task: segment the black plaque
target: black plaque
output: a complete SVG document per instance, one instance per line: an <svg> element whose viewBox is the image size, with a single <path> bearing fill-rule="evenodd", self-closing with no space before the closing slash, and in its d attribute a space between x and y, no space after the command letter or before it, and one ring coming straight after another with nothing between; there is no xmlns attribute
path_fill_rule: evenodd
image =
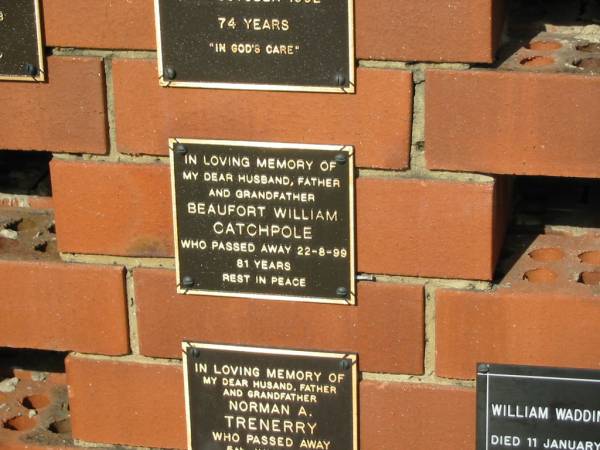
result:
<svg viewBox="0 0 600 450"><path fill-rule="evenodd" d="M0 0L0 79L22 81L44 81L43 52L41 34L41 26L38 0Z"/></svg>
<svg viewBox="0 0 600 450"><path fill-rule="evenodd" d="M330 353L190 343L183 345L187 421L188 425L188 449L193 450L299 450L306 449L329 450L357 450L357 356L353 354Z"/></svg>
<svg viewBox="0 0 600 450"><path fill-rule="evenodd" d="M167 86L330 92L354 92L354 53L353 0L155 0L160 84Z"/></svg>
<svg viewBox="0 0 600 450"><path fill-rule="evenodd" d="M537 449L600 450L600 371L591 370L479 364L477 376L477 450L502 449Z"/></svg>
<svg viewBox="0 0 600 450"><path fill-rule="evenodd" d="M355 303L354 224L354 171L352 147L316 145L170 139L178 289L180 293L233 296L268 299L350 304Z"/></svg>

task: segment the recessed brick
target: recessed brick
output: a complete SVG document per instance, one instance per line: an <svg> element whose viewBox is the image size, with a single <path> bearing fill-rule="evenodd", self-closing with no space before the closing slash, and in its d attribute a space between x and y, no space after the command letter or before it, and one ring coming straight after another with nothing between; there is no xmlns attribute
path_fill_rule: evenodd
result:
<svg viewBox="0 0 600 450"><path fill-rule="evenodd" d="M2 288L2 299L0 306L0 346L65 351L70 350L111 355L127 354L129 350L126 299L124 285L124 272L122 267L42 262L0 261L0 284Z"/></svg>
<svg viewBox="0 0 600 450"><path fill-rule="evenodd" d="M186 449L186 432L182 370L179 365L155 363L143 360L114 360L94 357L72 356L67 359L67 367L74 438L90 442ZM475 395L473 390L444 386L364 381L359 384L360 423L360 448L366 450L389 448L467 450L474 449Z"/></svg>
<svg viewBox="0 0 600 450"><path fill-rule="evenodd" d="M585 177L600 178L600 161L597 150L600 134L598 119L600 115L600 77L562 74L526 73L487 70L463 71L448 71L432 70L427 72L426 95L426 156L428 167L433 169L526 175Z"/></svg>
<svg viewBox="0 0 600 450"><path fill-rule="evenodd" d="M439 376L466 379L475 378L475 366L479 362L591 368L600 369L600 337L597 331L597 324L600 319L600 304L597 297L553 292L547 290L540 292L506 288L491 292L440 290L436 292L436 371Z"/></svg>
<svg viewBox="0 0 600 450"><path fill-rule="evenodd" d="M173 246L170 181L168 164L128 164L79 162L55 160L50 164L56 217L56 227L59 250L63 252L139 256L173 256Z"/></svg>
<svg viewBox="0 0 600 450"><path fill-rule="evenodd" d="M356 145L357 163L361 167L406 168L408 164L412 115L412 74L407 71L359 68L357 74L357 91L355 95L343 95L200 89L166 88L159 86L155 60L116 60L113 65L118 150L125 153L168 155L168 138L175 137L338 144Z"/></svg>
<svg viewBox="0 0 600 450"><path fill-rule="evenodd" d="M359 178L357 194L358 268L362 272L450 278L478 279L487 280L492 278L494 269L503 235L508 203L505 198L506 185L501 181L486 183L470 183L440 180Z"/></svg>
<svg viewBox="0 0 600 450"><path fill-rule="evenodd" d="M377 59L409 61L456 62L492 62L499 43L499 39L503 24L504 0L485 0L481 1L457 0L450 3L443 0L432 0L424 2L409 0L356 0L356 11L357 56L361 59Z"/></svg>
<svg viewBox="0 0 600 450"><path fill-rule="evenodd" d="M378 283L358 283L358 307L277 301L265 301L233 298L177 295L175 291L176 279L174 271L157 269L136 269L134 273L140 350L145 356L176 358L181 357L181 341L192 340L220 343L356 352L360 353L360 367L364 371L420 374L423 370L424 332L424 303L422 286Z"/></svg>
<svg viewBox="0 0 600 450"><path fill-rule="evenodd" d="M42 150L56 152L106 154L108 144L107 133L107 119L105 109L104 70L101 58L57 57L47 58L47 69L48 81L44 83L2 82L0 88L0 148L23 150Z"/></svg>
<svg viewBox="0 0 600 450"><path fill-rule="evenodd" d="M111 49L146 49L151 50L156 48L155 35L153 2L149 0L47 0L43 0L43 5L45 36L46 46Z"/></svg>

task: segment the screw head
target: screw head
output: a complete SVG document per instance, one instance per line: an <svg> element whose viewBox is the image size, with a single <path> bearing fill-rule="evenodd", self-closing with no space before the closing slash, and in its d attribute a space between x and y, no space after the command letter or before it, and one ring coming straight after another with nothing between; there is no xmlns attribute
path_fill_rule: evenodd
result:
<svg viewBox="0 0 600 450"><path fill-rule="evenodd" d="M190 288L194 286L195 282L192 276L183 276L181 280L181 286L185 288Z"/></svg>
<svg viewBox="0 0 600 450"><path fill-rule="evenodd" d="M174 150L176 154L181 155L185 155L187 152L187 147L183 144L179 143L175 145Z"/></svg>
<svg viewBox="0 0 600 450"><path fill-rule="evenodd" d="M339 72L335 75L335 81L338 86L344 86L346 83L346 78L344 74Z"/></svg>
<svg viewBox="0 0 600 450"><path fill-rule="evenodd" d="M348 370L352 365L352 364L351 360L345 358L341 360L339 365L342 370Z"/></svg>
<svg viewBox="0 0 600 450"><path fill-rule="evenodd" d="M200 354L200 350L198 348L194 347L193 346L190 350L193 357L198 357Z"/></svg>
<svg viewBox="0 0 600 450"><path fill-rule="evenodd" d="M24 69L26 74L33 77L37 75L38 73L38 69L34 64L26 63Z"/></svg>
<svg viewBox="0 0 600 450"><path fill-rule="evenodd" d="M170 66L165 66L163 72L163 78L167 80L171 80L175 79L177 74L174 68Z"/></svg>
<svg viewBox="0 0 600 450"><path fill-rule="evenodd" d="M477 369L478 373L488 373L490 368L488 364L478 364L478 365Z"/></svg>
<svg viewBox="0 0 600 450"><path fill-rule="evenodd" d="M335 156L335 160L338 165L344 165L347 163L348 159L346 154L344 153L339 153Z"/></svg>
<svg viewBox="0 0 600 450"><path fill-rule="evenodd" d="M336 295L341 298L346 298L348 295L348 289L345 287L338 287L336 290Z"/></svg>

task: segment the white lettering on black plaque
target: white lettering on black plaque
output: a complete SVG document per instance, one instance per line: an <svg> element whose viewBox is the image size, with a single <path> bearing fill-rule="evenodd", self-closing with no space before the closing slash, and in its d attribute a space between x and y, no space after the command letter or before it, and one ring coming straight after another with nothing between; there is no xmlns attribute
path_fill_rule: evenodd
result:
<svg viewBox="0 0 600 450"><path fill-rule="evenodd" d="M326 353L205 344L183 343L186 407L188 427L188 449L193 450L299 450L306 449L329 450L357 450L357 358L355 354Z"/></svg>
<svg viewBox="0 0 600 450"><path fill-rule="evenodd" d="M297 91L354 93L354 51L353 0L155 0L160 83L164 86L172 86Z"/></svg>
<svg viewBox="0 0 600 450"><path fill-rule="evenodd" d="M354 242L354 168L352 147L316 145L170 139L178 289L180 293L235 296L269 299L351 304L355 303Z"/></svg>
<svg viewBox="0 0 600 450"><path fill-rule="evenodd" d="M477 450L502 449L581 450L600 450L600 371L591 370L479 364L477 378Z"/></svg>
<svg viewBox="0 0 600 450"><path fill-rule="evenodd" d="M0 80L29 81L44 81L43 50L41 39L41 26L38 0L0 0Z"/></svg>

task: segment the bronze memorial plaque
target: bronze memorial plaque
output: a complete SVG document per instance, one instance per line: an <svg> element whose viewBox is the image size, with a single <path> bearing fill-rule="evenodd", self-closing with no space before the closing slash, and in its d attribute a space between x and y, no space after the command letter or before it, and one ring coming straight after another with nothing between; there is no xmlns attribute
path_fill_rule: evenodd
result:
<svg viewBox="0 0 600 450"><path fill-rule="evenodd" d="M479 364L477 372L477 450L506 449L573 450L600 450L600 371L596 370L509 365Z"/></svg>
<svg viewBox="0 0 600 450"><path fill-rule="evenodd" d="M183 357L188 437L188 449L193 450L299 450L306 449L329 450L357 450L357 354L302 351L193 343L183 343Z"/></svg>
<svg viewBox="0 0 600 450"><path fill-rule="evenodd" d="M0 80L27 81L44 81L44 63L39 2L38 0L0 0Z"/></svg>
<svg viewBox="0 0 600 450"><path fill-rule="evenodd" d="M353 0L155 0L159 78L161 86L170 86L239 89L353 93L355 84L354 25Z"/></svg>
<svg viewBox="0 0 600 450"><path fill-rule="evenodd" d="M354 178L353 147L343 146L177 139L170 139L170 148L173 195L178 292L183 293L346 304L355 304L354 207Z"/></svg>

